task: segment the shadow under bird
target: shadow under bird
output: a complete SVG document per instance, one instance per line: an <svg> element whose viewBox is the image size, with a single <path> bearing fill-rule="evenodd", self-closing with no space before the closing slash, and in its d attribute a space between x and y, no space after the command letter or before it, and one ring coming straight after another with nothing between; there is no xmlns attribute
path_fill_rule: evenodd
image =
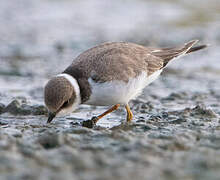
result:
<svg viewBox="0 0 220 180"><path fill-rule="evenodd" d="M161 73L168 63L170 61L181 56L207 47L207 45L194 46L199 40L193 40L179 47L169 48L157 48L145 47L134 43L116 42L105 43L92 48L80 54L72 63L69 67L60 74L54 77L46 84L44 92L45 103L49 111L48 123L50 123L56 115L65 115L74 111L80 104L84 104L100 106L113 106L102 114L92 118L91 120L85 121L84 126L92 127L99 119L117 109L122 105L126 108L127 114L127 121L129 122L133 119L133 115L128 104L130 100L135 98L141 93L143 89L157 78Z"/></svg>

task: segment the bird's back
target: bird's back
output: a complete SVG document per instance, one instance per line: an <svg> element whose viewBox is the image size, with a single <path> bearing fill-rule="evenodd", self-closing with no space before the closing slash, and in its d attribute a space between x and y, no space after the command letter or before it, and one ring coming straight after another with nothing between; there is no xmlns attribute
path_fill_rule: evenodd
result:
<svg viewBox="0 0 220 180"><path fill-rule="evenodd" d="M149 48L136 44L132 43L120 42L115 42L105 43L92 48L80 54L73 62L64 72L72 75L77 78L83 77L88 79L90 77L97 82L103 82L115 80L121 80L127 82L130 78L137 77L141 73L145 71L148 77L155 72L161 69L166 66L169 61L181 55L202 49L206 47L205 45L201 46L193 47L192 46L199 41L194 40L187 43L180 47L158 49L160 48Z"/></svg>
<svg viewBox="0 0 220 180"><path fill-rule="evenodd" d="M69 70L73 70L80 71L82 75L87 77L91 76L93 80L100 82L104 82L113 80L117 80L128 81L130 78L138 76L141 72L145 71L147 74L151 74L154 69L160 69L163 65L163 60L152 55L151 52L151 48L147 48L143 46L132 43L118 42L114 42L110 43L105 43L98 46L92 48L84 52L78 56L68 68Z"/></svg>

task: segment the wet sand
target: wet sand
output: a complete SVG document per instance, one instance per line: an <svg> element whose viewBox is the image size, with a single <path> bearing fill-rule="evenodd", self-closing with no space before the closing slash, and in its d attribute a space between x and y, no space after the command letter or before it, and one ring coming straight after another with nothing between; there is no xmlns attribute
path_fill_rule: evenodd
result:
<svg viewBox="0 0 220 180"><path fill-rule="evenodd" d="M119 1L112 3L105 1L49 1L25 1L21 3L5 2L0 7L0 124L0 179L95 179L164 179L168 180L183 179L218 180L220 176L220 58L220 20L220 9L217 0L206 2L195 1L200 5L195 7L194 3L187 1ZM43 103L43 87L49 78L65 69L79 53L99 43L107 41L125 41L134 42L148 46L167 46L180 45L192 39L200 39L202 43L210 43L210 47L203 51L191 54L171 63L158 80L146 88L141 96L130 102L134 117L133 123L129 125L125 123L126 114L123 108L105 117L92 129L85 128L80 125L81 122L105 111L107 107L98 107L83 105L75 112L65 117L57 118L50 124L46 124L47 116L47 111Z"/></svg>

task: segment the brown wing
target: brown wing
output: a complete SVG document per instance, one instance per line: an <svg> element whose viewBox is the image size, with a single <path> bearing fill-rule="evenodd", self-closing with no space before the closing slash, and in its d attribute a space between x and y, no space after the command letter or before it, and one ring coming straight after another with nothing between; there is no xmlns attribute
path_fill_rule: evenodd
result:
<svg viewBox="0 0 220 180"><path fill-rule="evenodd" d="M192 48L193 45L199 41L195 40L187 43L183 46L179 48L167 48L159 49L147 48L143 46L131 43L119 42L105 43L90 49L84 52L77 57L73 62L64 72L73 75L76 79L82 78L87 79L91 76L95 81L104 82L114 80L121 80L127 82L131 77L135 77L144 71L149 75L150 75L166 66L169 61L175 58L188 52L191 52L202 48Z"/></svg>
<svg viewBox="0 0 220 180"><path fill-rule="evenodd" d="M162 59L159 57L157 57L151 54L149 54L144 58L146 59L144 59L147 64L147 75L149 76L155 72L161 69L162 68L163 68L164 63L163 59Z"/></svg>
<svg viewBox="0 0 220 180"><path fill-rule="evenodd" d="M107 43L88 50L83 53L76 58L70 67L69 66L65 72L67 72L72 75L74 70L76 72L87 78L92 77L92 79L98 82L104 82L114 80L121 80L127 82L129 78L138 76L141 72L145 71L149 75L155 71L161 69L163 66L163 60L150 54L150 50L147 48L136 44L130 43L126 43L120 42L122 43Z"/></svg>

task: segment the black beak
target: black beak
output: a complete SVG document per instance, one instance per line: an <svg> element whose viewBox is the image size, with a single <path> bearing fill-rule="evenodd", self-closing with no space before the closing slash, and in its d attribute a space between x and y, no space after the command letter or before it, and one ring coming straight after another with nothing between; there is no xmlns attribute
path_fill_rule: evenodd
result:
<svg viewBox="0 0 220 180"><path fill-rule="evenodd" d="M56 113L49 112L48 117L47 123L49 123L53 120L56 115Z"/></svg>

